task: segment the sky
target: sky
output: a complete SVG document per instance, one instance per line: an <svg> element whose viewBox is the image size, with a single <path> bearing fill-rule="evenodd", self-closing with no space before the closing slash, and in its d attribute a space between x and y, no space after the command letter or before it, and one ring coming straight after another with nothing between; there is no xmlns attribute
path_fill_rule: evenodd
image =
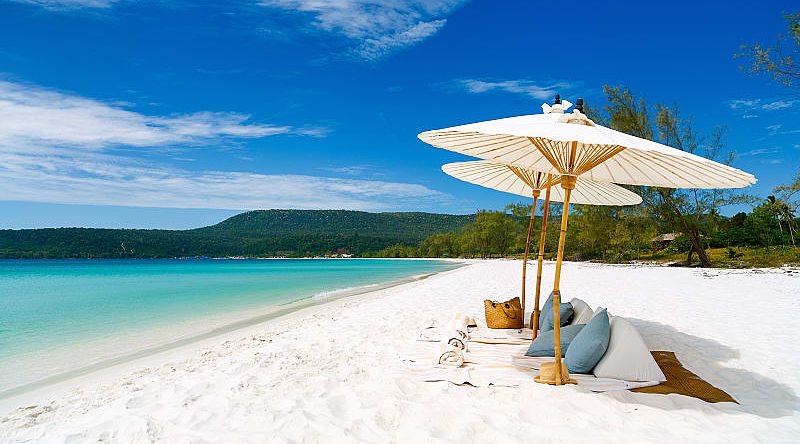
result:
<svg viewBox="0 0 800 444"><path fill-rule="evenodd" d="M786 26L781 14L798 9L791 1L556 2L428 0L246 0L209 2L184 0L0 0L0 229L75 226L119 228L188 228L210 225L245 209L283 208L470 213L480 209L498 209L523 199L458 181L441 172L440 165L467 157L426 145L415 136L425 130L536 112L557 93L568 100L583 97L590 104L603 105L602 85L624 85L653 103L675 103L702 133L724 126L726 147L739 153L734 166L756 175L760 182L745 191L764 197L777 185L790 181L800 165L800 94L765 78L748 76L738 68L744 61L733 57L742 44L773 43Z"/></svg>

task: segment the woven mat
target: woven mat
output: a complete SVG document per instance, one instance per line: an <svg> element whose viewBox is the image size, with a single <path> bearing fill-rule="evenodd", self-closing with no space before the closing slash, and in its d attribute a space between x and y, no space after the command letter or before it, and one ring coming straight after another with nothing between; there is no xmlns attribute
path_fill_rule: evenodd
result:
<svg viewBox="0 0 800 444"><path fill-rule="evenodd" d="M676 357L674 352L666 351L650 351L666 377L667 381L655 386L632 389L633 392L662 394L679 394L700 399L710 403L725 402L730 402L737 403L737 401L724 391L715 387L695 374L683 367Z"/></svg>

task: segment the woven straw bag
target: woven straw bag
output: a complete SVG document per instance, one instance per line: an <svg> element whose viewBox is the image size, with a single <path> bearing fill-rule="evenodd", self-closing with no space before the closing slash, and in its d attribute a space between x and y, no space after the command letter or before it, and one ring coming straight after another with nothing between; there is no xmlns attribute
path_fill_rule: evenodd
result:
<svg viewBox="0 0 800 444"><path fill-rule="evenodd" d="M488 300L484 300L485 310L485 317L488 328L497 329L519 329L523 328L523 314L519 297L516 297L505 302L499 302Z"/></svg>

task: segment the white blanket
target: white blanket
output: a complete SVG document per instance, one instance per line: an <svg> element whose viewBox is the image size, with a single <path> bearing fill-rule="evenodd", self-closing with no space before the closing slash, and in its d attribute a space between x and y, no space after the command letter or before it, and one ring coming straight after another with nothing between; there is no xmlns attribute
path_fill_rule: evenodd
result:
<svg viewBox="0 0 800 444"><path fill-rule="evenodd" d="M459 385L467 384L478 387L489 386L497 386L516 387L527 382L532 382L534 377L538 375L541 364L552 361L553 357L529 357L524 355L530 343L524 344L490 344L471 342L469 351L464 353L464 366L455 368L440 368L431 364L431 357L441 353L441 343L415 341L403 354L405 374L422 381L444 381ZM637 382L606 378L598 378L593 375L571 374L571 378L577 381L578 387L595 392L616 391L658 385L658 381ZM511 335L521 333L508 333Z"/></svg>

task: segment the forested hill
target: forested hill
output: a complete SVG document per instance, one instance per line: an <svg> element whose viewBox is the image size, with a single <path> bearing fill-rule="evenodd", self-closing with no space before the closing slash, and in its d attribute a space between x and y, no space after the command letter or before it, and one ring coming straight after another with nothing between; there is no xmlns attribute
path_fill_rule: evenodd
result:
<svg viewBox="0 0 800 444"><path fill-rule="evenodd" d="M457 230L473 221L475 215L450 215L414 212L378 213L338 210L261 210L247 212L234 216L215 225L191 230L159 230L68 228L17 230L0 230L0 258L141 258L195 256L241 256L260 257L283 256L295 257L320 255L342 249L356 255L379 250L398 243L414 245L432 234Z"/></svg>

